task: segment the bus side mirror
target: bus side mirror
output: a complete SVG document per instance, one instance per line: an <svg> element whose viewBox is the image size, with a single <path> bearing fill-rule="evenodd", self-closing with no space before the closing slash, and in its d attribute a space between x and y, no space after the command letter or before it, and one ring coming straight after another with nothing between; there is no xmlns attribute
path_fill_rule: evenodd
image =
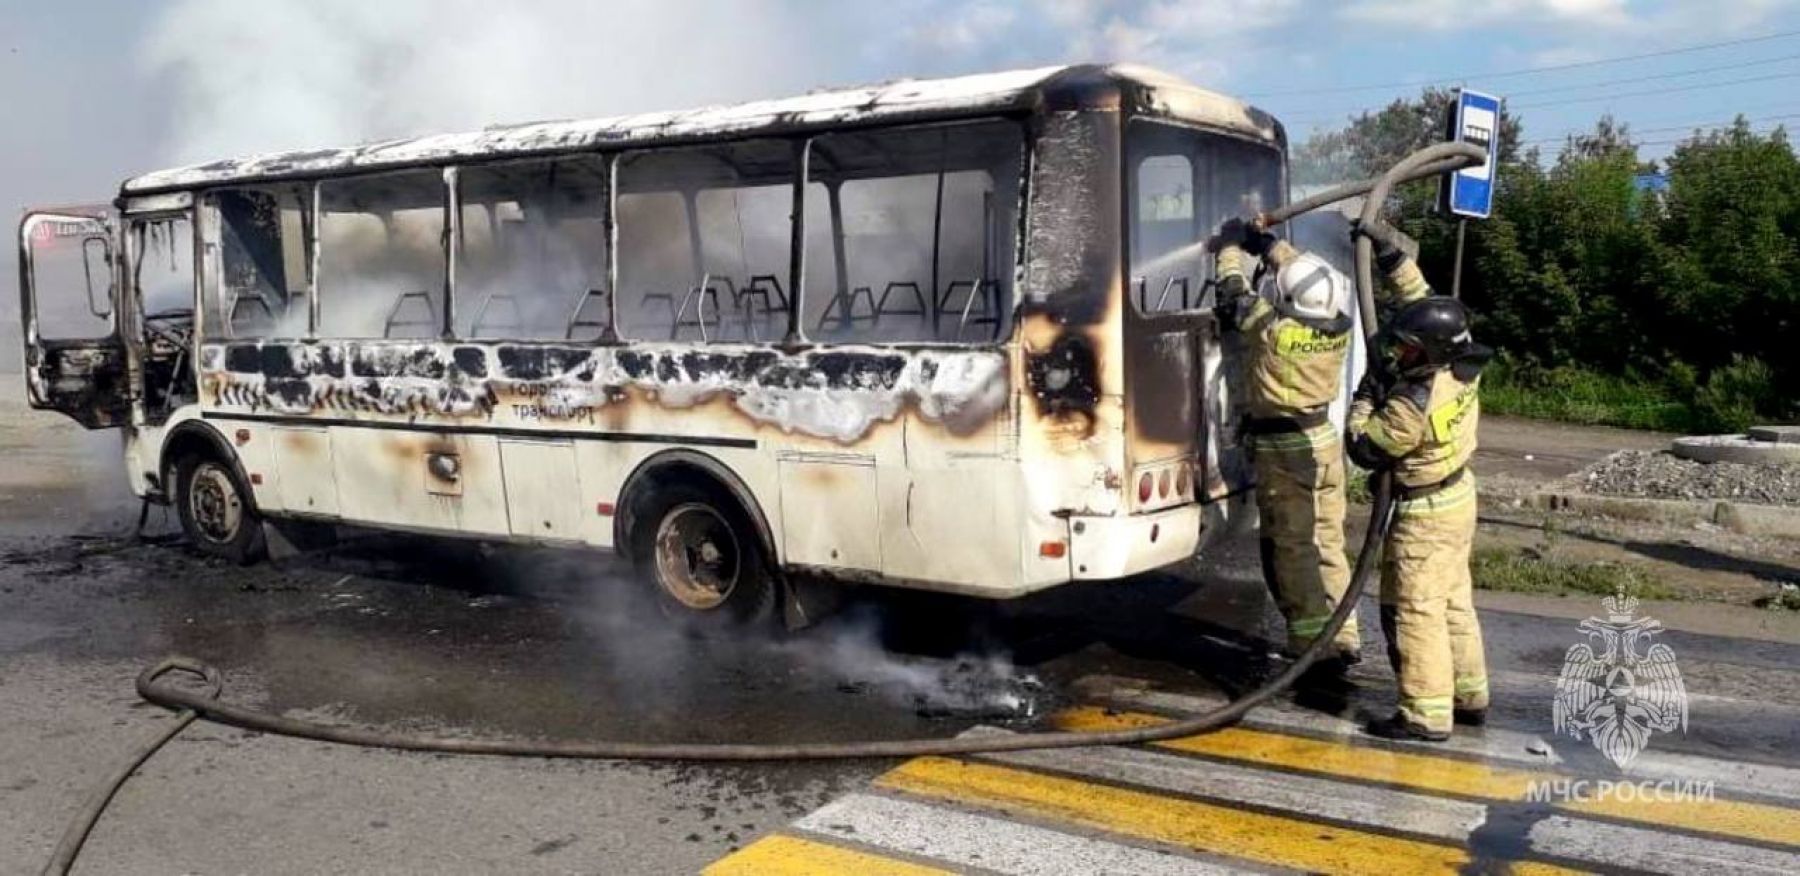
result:
<svg viewBox="0 0 1800 876"><path fill-rule="evenodd" d="M92 315L100 319L109 319L112 314L112 304L115 288L113 267L113 255L109 239L99 236L88 236L83 241L83 265L88 305ZM95 272L105 279L104 294L96 298Z"/></svg>

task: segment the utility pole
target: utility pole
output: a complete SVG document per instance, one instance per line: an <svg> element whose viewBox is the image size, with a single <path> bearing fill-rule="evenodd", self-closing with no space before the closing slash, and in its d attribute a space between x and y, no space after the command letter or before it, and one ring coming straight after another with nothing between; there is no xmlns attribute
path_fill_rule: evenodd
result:
<svg viewBox="0 0 1800 876"><path fill-rule="evenodd" d="M1468 220L1465 216L1458 220L1451 290L1452 298L1460 299L1460 287L1464 254L1466 231Z"/></svg>

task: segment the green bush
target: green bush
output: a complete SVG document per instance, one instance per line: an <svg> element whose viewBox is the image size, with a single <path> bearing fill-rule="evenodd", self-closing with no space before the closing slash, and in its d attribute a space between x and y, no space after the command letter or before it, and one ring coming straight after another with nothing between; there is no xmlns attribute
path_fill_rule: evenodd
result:
<svg viewBox="0 0 1800 876"><path fill-rule="evenodd" d="M1781 400L1775 386L1773 370L1760 359L1737 356L1730 364L1717 369L1693 395L1696 418L1703 431L1726 432L1740 432L1759 422L1759 413L1775 414Z"/></svg>
<svg viewBox="0 0 1800 876"><path fill-rule="evenodd" d="M1468 223L1461 286L1479 340L1511 355L1488 378L1483 400L1489 410L1581 422L1685 432L1734 432L1751 423L1800 420L1800 345L1793 341L1800 318L1800 160L1784 129L1756 130L1746 119L1694 133L1657 161L1645 161L1628 129L1607 116L1590 131L1543 152L1523 138L1525 120L1504 112L1497 130L1500 148L1495 209L1490 220ZM1420 95L1353 118L1342 129L1321 128L1294 152L1296 178L1321 180L1376 175L1415 149L1440 139L1442 111L1454 98L1448 90L1428 89ZM1434 183L1425 181L1395 190L1388 216L1421 243L1420 268L1439 291L1449 288L1458 222L1435 209ZM1642 186L1647 174L1659 174L1663 186Z"/></svg>
<svg viewBox="0 0 1800 876"><path fill-rule="evenodd" d="M1695 430L1697 414L1688 400L1694 395L1675 392L1667 381L1648 379L1634 373L1616 377L1575 366L1542 368L1501 356L1482 374L1481 407L1487 412L1595 425L1687 433Z"/></svg>
<svg viewBox="0 0 1800 876"><path fill-rule="evenodd" d="M1741 432L1751 425L1788 416L1772 369L1759 359L1739 357L1701 380L1692 366L1677 362L1661 375L1647 375L1630 368L1622 375L1611 375L1578 366L1539 367L1503 354L1483 373L1482 402L1484 411L1550 420L1692 434Z"/></svg>

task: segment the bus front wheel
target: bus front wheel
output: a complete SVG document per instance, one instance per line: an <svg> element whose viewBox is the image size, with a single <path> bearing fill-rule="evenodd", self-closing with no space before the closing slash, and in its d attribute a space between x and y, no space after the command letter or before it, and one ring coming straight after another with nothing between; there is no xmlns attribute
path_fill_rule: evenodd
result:
<svg viewBox="0 0 1800 876"><path fill-rule="evenodd" d="M663 614L710 627L743 627L768 623L774 616L776 589L759 537L735 502L694 484L676 483L658 490L636 517L632 555L641 576L647 578Z"/></svg>
<svg viewBox="0 0 1800 876"><path fill-rule="evenodd" d="M254 562L262 557L265 545L260 517L255 510L249 491L229 464L210 456L188 456L178 462L176 468L176 503L183 530L192 545L204 553L242 565Z"/></svg>

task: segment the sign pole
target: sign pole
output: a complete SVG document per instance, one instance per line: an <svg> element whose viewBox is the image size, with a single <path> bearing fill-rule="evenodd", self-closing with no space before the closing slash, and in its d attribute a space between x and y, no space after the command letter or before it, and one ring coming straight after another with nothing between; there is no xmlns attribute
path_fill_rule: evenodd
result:
<svg viewBox="0 0 1800 876"><path fill-rule="evenodd" d="M1460 299L1460 288L1465 244L1466 230L1468 222L1467 217L1461 217L1458 222L1451 292L1453 298Z"/></svg>

